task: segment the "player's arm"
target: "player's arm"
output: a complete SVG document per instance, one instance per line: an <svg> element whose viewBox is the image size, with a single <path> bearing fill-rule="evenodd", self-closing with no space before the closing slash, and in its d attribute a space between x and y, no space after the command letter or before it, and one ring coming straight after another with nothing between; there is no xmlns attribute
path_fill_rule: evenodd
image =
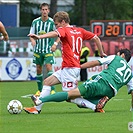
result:
<svg viewBox="0 0 133 133"><path fill-rule="evenodd" d="M27 36L31 37L36 40L39 39L47 38L51 38L58 37L58 33L56 31L53 31L49 32L45 34L42 35L30 34Z"/></svg>
<svg viewBox="0 0 133 133"><path fill-rule="evenodd" d="M92 39L96 44L99 50L101 58L102 57L108 56L104 53L103 48L101 42L98 36L96 34Z"/></svg>
<svg viewBox="0 0 133 133"><path fill-rule="evenodd" d="M34 38L30 37L31 45L34 47L36 44L36 42Z"/></svg>
<svg viewBox="0 0 133 133"><path fill-rule="evenodd" d="M35 32L35 26L33 22L32 25L30 29L30 34L34 34ZM31 42L31 45L34 47L36 44L36 40L34 38L30 37L29 38Z"/></svg>
<svg viewBox="0 0 133 133"><path fill-rule="evenodd" d="M58 37L52 46L51 49L53 52L57 49L56 48L60 41L60 38Z"/></svg>
<svg viewBox="0 0 133 133"><path fill-rule="evenodd" d="M3 40L8 41L9 39L8 33L7 33L5 28L3 24L2 23L1 21L0 23L0 31L2 34L4 38L3 39Z"/></svg>
<svg viewBox="0 0 133 133"><path fill-rule="evenodd" d="M101 63L97 60L93 61L87 62L81 65L81 67L82 69L87 68L96 67L94 66L99 66L100 64Z"/></svg>
<svg viewBox="0 0 133 133"><path fill-rule="evenodd" d="M98 60L87 62L81 65L81 68L89 68L101 65L105 64L109 65L107 64L110 64L115 57L115 55L109 55L111 56L107 56L103 58L99 58Z"/></svg>

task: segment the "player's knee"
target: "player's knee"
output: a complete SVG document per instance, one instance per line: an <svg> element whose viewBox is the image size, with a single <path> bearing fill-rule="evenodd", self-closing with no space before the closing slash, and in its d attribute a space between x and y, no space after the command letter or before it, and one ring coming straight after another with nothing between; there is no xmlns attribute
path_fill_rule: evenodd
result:
<svg viewBox="0 0 133 133"><path fill-rule="evenodd" d="M70 99L74 99L81 96L78 90L79 89L73 89L75 90L68 91L68 98Z"/></svg>
<svg viewBox="0 0 133 133"><path fill-rule="evenodd" d="M37 74L41 74L42 72L42 67L38 65L37 68Z"/></svg>

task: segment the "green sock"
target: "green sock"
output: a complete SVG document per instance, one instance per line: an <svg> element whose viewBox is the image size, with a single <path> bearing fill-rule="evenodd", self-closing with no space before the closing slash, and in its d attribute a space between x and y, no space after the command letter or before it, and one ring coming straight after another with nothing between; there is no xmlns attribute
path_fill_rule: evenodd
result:
<svg viewBox="0 0 133 133"><path fill-rule="evenodd" d="M47 76L51 76L53 73L53 71L49 71L47 74Z"/></svg>
<svg viewBox="0 0 133 133"><path fill-rule="evenodd" d="M55 90L55 86L51 86L51 90Z"/></svg>
<svg viewBox="0 0 133 133"><path fill-rule="evenodd" d="M42 86L43 78L43 74L37 74L36 81L37 81L38 89L41 93L42 89L43 84Z"/></svg>
<svg viewBox="0 0 133 133"><path fill-rule="evenodd" d="M53 71L49 71L47 74L47 76L49 76L53 74ZM51 86L51 90L55 90L55 87L53 86Z"/></svg>
<svg viewBox="0 0 133 133"><path fill-rule="evenodd" d="M67 100L68 100L68 93L66 92L57 92L57 93L47 96L43 98L41 98L39 99L43 102L61 102Z"/></svg>

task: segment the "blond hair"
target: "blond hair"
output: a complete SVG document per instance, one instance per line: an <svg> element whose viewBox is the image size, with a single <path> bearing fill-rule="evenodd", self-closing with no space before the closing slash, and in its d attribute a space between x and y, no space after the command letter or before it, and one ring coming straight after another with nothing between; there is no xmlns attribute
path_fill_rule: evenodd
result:
<svg viewBox="0 0 133 133"><path fill-rule="evenodd" d="M66 23L70 23L70 21L69 14L67 12L63 11L60 11L56 13L53 18L54 21L62 22L63 19Z"/></svg>

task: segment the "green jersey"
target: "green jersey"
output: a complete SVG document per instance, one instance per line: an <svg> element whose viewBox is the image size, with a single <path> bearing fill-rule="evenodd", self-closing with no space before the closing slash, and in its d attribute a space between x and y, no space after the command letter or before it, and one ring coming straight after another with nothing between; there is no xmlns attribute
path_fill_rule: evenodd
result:
<svg viewBox="0 0 133 133"><path fill-rule="evenodd" d="M48 20L47 19L44 23L41 18L42 17L37 17L39 18L34 19L32 23L32 25L30 31L30 35L31 33L33 34L42 35L40 34L45 34L51 31L55 30L55 26L52 18L49 17ZM51 49L51 45L52 46L54 42L54 38L47 38L43 39L40 39L36 40L36 46L34 48L34 52L37 53L43 53L47 54L48 53L52 53Z"/></svg>
<svg viewBox="0 0 133 133"><path fill-rule="evenodd" d="M109 56L105 58L100 58L99 61L101 64L108 64L108 68L104 70L99 74L102 78L104 80L108 82L108 83L114 91L116 95L118 91L122 86L127 85L132 78L132 72L130 67L126 61L126 60L119 56L114 55L110 55L112 56ZM128 84L129 89L128 91L129 93L132 88L133 90L133 85L132 82L129 86Z"/></svg>

